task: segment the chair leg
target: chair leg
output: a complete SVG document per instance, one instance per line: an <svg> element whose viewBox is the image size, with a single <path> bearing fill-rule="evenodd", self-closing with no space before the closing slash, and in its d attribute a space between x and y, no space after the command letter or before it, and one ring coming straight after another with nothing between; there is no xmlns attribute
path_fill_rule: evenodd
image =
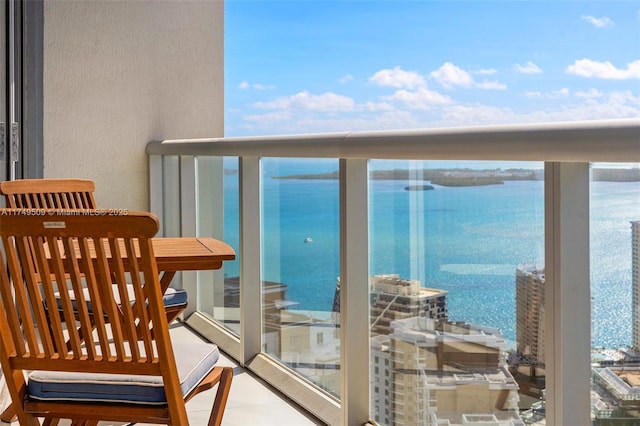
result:
<svg viewBox="0 0 640 426"><path fill-rule="evenodd" d="M0 414L0 420L3 422L10 423L15 419L17 414L16 413L13 403L9 403L11 404Z"/></svg>
<svg viewBox="0 0 640 426"><path fill-rule="evenodd" d="M19 418L18 412L13 402L11 402L0 415L0 421L7 423L12 423L16 421L20 421L23 419ZM27 416L26 420L25 425L31 424L40 425L39 420L36 418L31 416ZM43 425L47 425L46 420ZM58 423L55 423L51 426L54 426ZM21 421L21 425L23 424ZM21 414L24 415L24 413Z"/></svg>
<svg viewBox="0 0 640 426"><path fill-rule="evenodd" d="M231 384L233 377L233 371L232 367L224 367L218 387L208 424L208 426L220 426L222 422L222 419L229 394Z"/></svg>
<svg viewBox="0 0 640 426"><path fill-rule="evenodd" d="M171 307L165 308L165 312L166 314L168 324L171 324L174 320L178 318L179 315L183 313L187 306L185 303L184 305L180 305L177 307Z"/></svg>

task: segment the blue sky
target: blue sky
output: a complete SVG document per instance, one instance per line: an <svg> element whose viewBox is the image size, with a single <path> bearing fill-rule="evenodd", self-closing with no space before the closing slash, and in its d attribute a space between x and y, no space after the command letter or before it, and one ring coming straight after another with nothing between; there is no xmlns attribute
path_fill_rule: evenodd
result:
<svg viewBox="0 0 640 426"><path fill-rule="evenodd" d="M225 0L225 136L262 135L439 127L640 117L640 1L455 1L302 0L286 1Z"/></svg>

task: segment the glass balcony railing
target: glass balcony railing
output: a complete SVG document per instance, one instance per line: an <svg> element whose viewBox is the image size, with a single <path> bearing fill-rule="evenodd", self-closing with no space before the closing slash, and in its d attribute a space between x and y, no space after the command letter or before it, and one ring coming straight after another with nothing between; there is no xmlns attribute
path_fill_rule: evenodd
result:
<svg viewBox="0 0 640 426"><path fill-rule="evenodd" d="M631 364L640 361L634 336L639 327L635 284L638 278L640 227L631 224L640 220L640 179L635 162L640 162L640 122L636 120L431 130L152 142L148 145L152 209L161 217L164 235L206 234L225 240L235 248L239 259L213 274L183 274L182 283L192 298L187 322L243 364L328 424L431 425L596 424L620 413L611 404L635 413L636 390Z"/></svg>

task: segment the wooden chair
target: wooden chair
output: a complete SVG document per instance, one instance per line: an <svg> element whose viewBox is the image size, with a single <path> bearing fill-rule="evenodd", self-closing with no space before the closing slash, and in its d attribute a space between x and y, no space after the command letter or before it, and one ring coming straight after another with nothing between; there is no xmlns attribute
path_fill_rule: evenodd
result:
<svg viewBox="0 0 640 426"><path fill-rule="evenodd" d="M94 181L82 179L22 179L20 180L0 182L0 194L4 195L6 207L11 208L61 209L96 209L97 207L93 194L95 190Z"/></svg>
<svg viewBox="0 0 640 426"><path fill-rule="evenodd" d="M215 345L202 342L172 347L151 240L159 228L157 219L153 214L132 212L125 216L68 216L62 215L28 216L21 210L4 210L0 216L0 237L5 254L0 272L0 362L20 425L39 425L38 418L44 418L44 425L56 425L59 419L72 419L72 425L96 425L100 420L178 425L189 425L184 403L194 395L219 384L208 425L220 425L233 376L232 368L215 366L219 353ZM126 273L122 257L134 258L134 239L140 246L140 262L131 262ZM61 310L46 310L46 306L57 303L56 292L62 296ZM73 305L69 292L81 303L87 290L92 302ZM128 285L133 285L135 300L131 300ZM102 312L90 319L90 310ZM36 270L43 271L38 279Z"/></svg>
<svg viewBox="0 0 640 426"><path fill-rule="evenodd" d="M47 179L24 179L0 182L0 194L4 196L5 204L8 208L16 208L33 209L33 213L40 212L44 209L72 210L77 209L96 209L97 205L94 196L95 184L92 180L84 179L65 178L61 179L51 178ZM171 289L163 299L168 322L173 322L186 308L188 304L187 291ZM15 416L11 406L0 413L0 420L9 421Z"/></svg>
<svg viewBox="0 0 640 426"><path fill-rule="evenodd" d="M6 207L14 208L36 209L37 212L43 209L62 209L66 210L87 209L98 209L94 197L95 185L92 180L84 179L68 179L24 179L0 182L0 194L4 196ZM186 291L179 289L170 289L163 299L167 316L169 323L176 319L186 308L188 304Z"/></svg>

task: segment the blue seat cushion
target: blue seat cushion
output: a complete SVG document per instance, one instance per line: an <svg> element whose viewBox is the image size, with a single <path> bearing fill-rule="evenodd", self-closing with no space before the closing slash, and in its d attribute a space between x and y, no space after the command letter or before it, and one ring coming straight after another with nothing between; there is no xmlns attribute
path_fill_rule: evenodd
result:
<svg viewBox="0 0 640 426"><path fill-rule="evenodd" d="M188 294L186 290L180 289L176 289L169 287L165 292L163 296L163 303L165 307L170 307L180 305L186 305L188 301Z"/></svg>
<svg viewBox="0 0 640 426"><path fill-rule="evenodd" d="M186 290L180 289L176 289L169 287L165 292L163 296L163 303L165 307L174 307L187 304L188 300L188 294ZM130 300L134 300L135 299L133 287L132 285L126 285ZM71 289L69 293L74 310L77 310L76 303L73 291ZM62 310L62 302L59 293L55 293L56 300L58 305L58 309ZM84 298L86 300L90 300L89 293L86 287L83 291ZM92 310L90 301L88 301L88 307L90 314ZM120 304L120 300L118 298L115 303ZM117 291L113 293L117 295Z"/></svg>
<svg viewBox="0 0 640 426"><path fill-rule="evenodd" d="M161 376L131 375L46 371L31 371L28 376L28 394L31 398L41 400L72 400L80 402L113 402L141 404L163 405L167 403ZM183 395L190 393L214 367L219 358L219 351L216 345L202 342L190 343L181 342L178 346L174 344L174 350L179 379Z"/></svg>

